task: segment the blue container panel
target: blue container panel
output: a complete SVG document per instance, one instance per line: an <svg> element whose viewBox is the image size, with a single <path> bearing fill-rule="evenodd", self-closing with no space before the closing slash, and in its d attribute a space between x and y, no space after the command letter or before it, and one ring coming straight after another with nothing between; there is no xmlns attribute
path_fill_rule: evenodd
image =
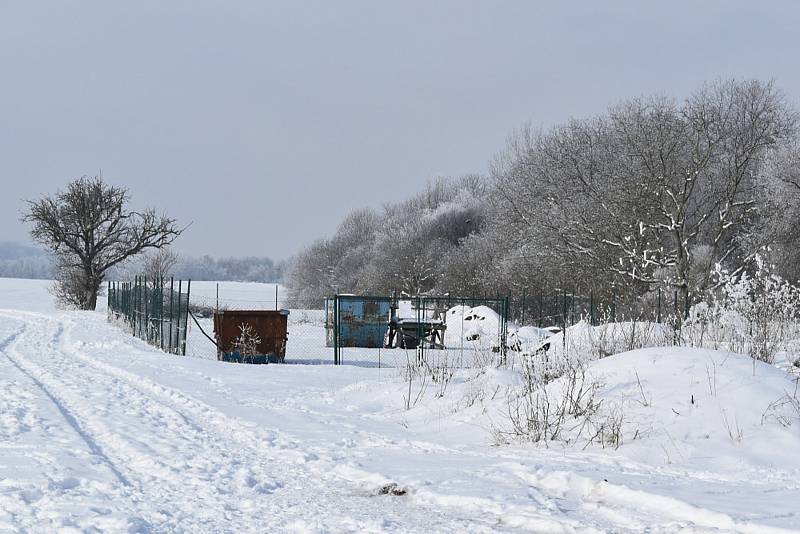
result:
<svg viewBox="0 0 800 534"><path fill-rule="evenodd" d="M375 348L382 347L387 330L390 314L390 302L386 300L340 300L339 326L340 346L347 347L354 347Z"/></svg>

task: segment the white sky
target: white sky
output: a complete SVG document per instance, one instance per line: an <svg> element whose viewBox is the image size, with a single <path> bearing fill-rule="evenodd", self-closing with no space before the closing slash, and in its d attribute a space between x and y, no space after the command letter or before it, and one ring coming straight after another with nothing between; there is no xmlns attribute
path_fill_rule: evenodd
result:
<svg viewBox="0 0 800 534"><path fill-rule="evenodd" d="M77 1L29 2L0 0L0 241L27 241L27 229L18 221L23 199L53 192L79 176L102 171L107 181L129 187L135 206L154 206L192 226L176 245L187 254L289 256L318 237L330 233L346 211L408 196L434 177L483 171L510 131L528 121L544 126L599 112L621 98L655 92L682 97L704 81L726 76L773 78L794 103L799 100L800 1L541 2L265 2L129 2Z"/></svg>

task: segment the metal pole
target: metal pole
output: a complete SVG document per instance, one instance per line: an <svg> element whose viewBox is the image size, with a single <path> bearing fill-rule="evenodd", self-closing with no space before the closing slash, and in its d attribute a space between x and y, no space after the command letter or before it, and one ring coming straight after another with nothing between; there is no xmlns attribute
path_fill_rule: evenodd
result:
<svg viewBox="0 0 800 534"><path fill-rule="evenodd" d="M501 338L501 358L504 366L507 364L507 324L508 318L510 311L510 296L506 296L504 304L504 315L502 319Z"/></svg>
<svg viewBox="0 0 800 534"><path fill-rule="evenodd" d="M164 338L163 334L164 326L164 297L163 293L164 289L164 281L163 276L160 278L159 291L159 309L160 313L159 330L159 337L160 347L163 352L164 350Z"/></svg>
<svg viewBox="0 0 800 534"><path fill-rule="evenodd" d="M540 289L539 302L539 310L538 327L540 328L542 327L543 303L543 291L544 290Z"/></svg>
<svg viewBox="0 0 800 534"><path fill-rule="evenodd" d="M677 345L677 334L679 326L679 321L680 319L678 309L678 292L676 288L673 295L674 305L674 328L673 343Z"/></svg>
<svg viewBox="0 0 800 534"><path fill-rule="evenodd" d="M334 330L333 334L334 352L334 365L339 365L339 298L337 293L334 297L334 311L333 309L334 317Z"/></svg>
<svg viewBox="0 0 800 534"><path fill-rule="evenodd" d="M662 291L660 287L658 288L657 299L657 323L661 324L661 307Z"/></svg>
<svg viewBox="0 0 800 534"><path fill-rule="evenodd" d="M182 280L179 280L178 290L177 309L177 314L176 319L177 323L176 328L176 354L180 354L181 349L180 345L182 336L181 333L180 323L182 300Z"/></svg>
<svg viewBox="0 0 800 534"><path fill-rule="evenodd" d="M170 295L169 318L169 335L168 352L173 353L173 334L174 312L173 305L174 307L174 277L171 277L170 282Z"/></svg>
<svg viewBox="0 0 800 534"><path fill-rule="evenodd" d="M278 288L278 284L276 284L275 287L275 309L276 311L279 309L278 304L278 293L279 289Z"/></svg>
<svg viewBox="0 0 800 534"><path fill-rule="evenodd" d="M186 297L187 303L187 308L186 310L187 318L184 325L184 332L182 348L182 353L185 357L186 353L186 344L188 332L188 318L190 302L191 279L188 279L187 284L187 299Z"/></svg>
<svg viewBox="0 0 800 534"><path fill-rule="evenodd" d="M423 343L424 334L422 322L424 319L424 313L422 313L422 309L423 304L420 296L419 295L416 297L417 303L417 340L418 366L424 361L424 341Z"/></svg>
<svg viewBox="0 0 800 534"><path fill-rule="evenodd" d="M590 319L590 323L593 327L595 325L594 314L594 304L593 295L593 291L594 290L590 291L590 313L589 315Z"/></svg>
<svg viewBox="0 0 800 534"><path fill-rule="evenodd" d="M136 300L136 289L139 285L139 277L134 275L133 280L133 289L132 287L134 293L131 304L131 316L133 319L133 333L134 337L137 334L136 329L136 312L133 308L135 304Z"/></svg>
<svg viewBox="0 0 800 534"><path fill-rule="evenodd" d="M145 334L145 339L149 344L150 340L150 319L148 303L149 299L148 281L146 275L144 278L144 301L145 329L144 336Z"/></svg>

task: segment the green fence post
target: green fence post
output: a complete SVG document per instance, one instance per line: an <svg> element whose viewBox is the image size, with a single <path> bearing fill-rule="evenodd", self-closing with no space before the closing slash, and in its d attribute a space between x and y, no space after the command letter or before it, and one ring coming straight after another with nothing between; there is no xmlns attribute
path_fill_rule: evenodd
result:
<svg viewBox="0 0 800 534"><path fill-rule="evenodd" d="M138 337L137 323L138 301L138 275L134 277L133 288L132 310L133 322L133 328L134 336Z"/></svg>
<svg viewBox="0 0 800 534"><path fill-rule="evenodd" d="M190 299L191 279L188 279L187 284L187 288L186 299L187 303L186 310L186 315L187 315L184 326L184 332L182 344L182 353L185 357L186 353L186 345L188 333L188 316L190 312Z"/></svg>
<svg viewBox="0 0 800 534"><path fill-rule="evenodd" d="M150 343L150 310L148 305L149 297L148 280L146 276L143 277L144 299L145 330L144 334L146 342Z"/></svg>
<svg viewBox="0 0 800 534"><path fill-rule="evenodd" d="M507 332L508 324L508 319L510 312L510 295L505 297L504 308L504 316L502 321L501 340L501 356L503 365L507 365L507 354L508 346L507 348L508 338Z"/></svg>
<svg viewBox="0 0 800 534"><path fill-rule="evenodd" d="M422 299L418 294L416 298L417 310L417 366L421 365L424 360L424 344L423 339L424 335L422 322L424 318L422 307Z"/></svg>
<svg viewBox="0 0 800 534"><path fill-rule="evenodd" d="M339 365L339 299L338 292L334 297L334 326L333 338L334 350L334 365Z"/></svg>
<svg viewBox="0 0 800 534"><path fill-rule="evenodd" d="M160 316L159 323L159 341L161 350L164 351L164 338L163 334L164 324L164 280L162 275L159 282L159 312Z"/></svg>
<svg viewBox="0 0 800 534"><path fill-rule="evenodd" d="M171 277L170 282L170 296L169 319L169 352L173 354L173 334L174 312L174 277Z"/></svg>
<svg viewBox="0 0 800 534"><path fill-rule="evenodd" d="M181 349L180 345L182 336L180 323L182 302L182 280L179 280L178 291L178 303L176 321L177 321L176 340L176 354L180 354Z"/></svg>

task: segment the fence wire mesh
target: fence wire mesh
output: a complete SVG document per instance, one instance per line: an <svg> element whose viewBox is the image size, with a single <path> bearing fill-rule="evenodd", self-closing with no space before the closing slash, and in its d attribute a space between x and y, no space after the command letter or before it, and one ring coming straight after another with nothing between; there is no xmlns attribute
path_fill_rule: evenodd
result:
<svg viewBox="0 0 800 534"><path fill-rule="evenodd" d="M222 282L193 282L185 347L187 355L209 359L218 359L214 330L213 313L217 310L288 310L285 364L343 364L373 367L403 367L413 364L453 368L479 366L491 362L498 363L540 350L552 334L579 324L593 326L611 324L659 324L662 330L669 333L667 342L679 343L689 312L689 296L681 297L677 291L655 291L646 295L623 298L610 291L588 292L559 291L522 293L511 297L411 297L338 295L323 301L301 301L290 299L287 290L278 284Z"/></svg>
<svg viewBox="0 0 800 534"><path fill-rule="evenodd" d="M133 282L109 282L107 295L108 301L109 319L123 324L133 335L166 352L175 354L186 355L187 324L191 281L159 280L149 280L143 277L136 277Z"/></svg>
<svg viewBox="0 0 800 534"><path fill-rule="evenodd" d="M326 301L326 342L333 350L334 363L376 367L401 367L411 365L424 365L449 369L479 365L490 360L502 359L506 356L508 303L506 298L470 298L422 296L412 297L338 295Z"/></svg>
<svg viewBox="0 0 800 534"><path fill-rule="evenodd" d="M237 282L215 282L193 281L190 310L197 322L190 318L187 341L187 355L208 359L218 359L218 348L207 336L215 338L213 315L215 311L232 311L289 310L287 321L287 334L285 363L328 364L333 363L332 349L326 346L325 337L325 314L322 301L318 300L304 302L293 298L290 305L287 291L280 284L272 284Z"/></svg>

